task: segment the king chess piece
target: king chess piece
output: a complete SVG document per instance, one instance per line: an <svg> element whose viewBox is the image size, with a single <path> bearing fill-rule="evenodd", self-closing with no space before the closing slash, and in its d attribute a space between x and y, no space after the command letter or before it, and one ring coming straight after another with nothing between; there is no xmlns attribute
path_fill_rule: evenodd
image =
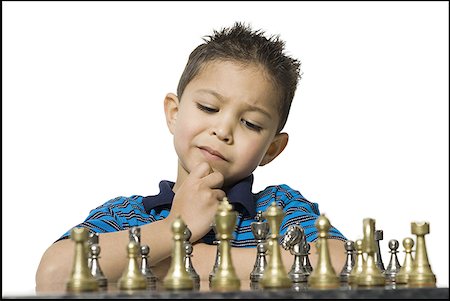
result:
<svg viewBox="0 0 450 301"><path fill-rule="evenodd" d="M261 279L260 284L263 289L272 289L289 288L293 285L291 279L289 278L282 261L279 242L280 225L285 214L280 206L277 206L275 202L272 202L271 204L263 214L264 218L269 222L270 233L267 238L269 256L269 260L267 266Z"/></svg>
<svg viewBox="0 0 450 301"><path fill-rule="evenodd" d="M346 256L346 260L344 265L340 273L340 282L349 283L348 279L351 272L355 264L355 249L354 242L350 240L347 240L344 245Z"/></svg>
<svg viewBox="0 0 450 301"><path fill-rule="evenodd" d="M89 231L85 228L73 228L70 233L70 237L75 243L75 250L72 270L71 275L66 285L66 290L69 292L79 293L84 292L91 292L98 291L98 284L97 280L93 277L89 269L88 262L88 245Z"/></svg>
<svg viewBox="0 0 450 301"><path fill-rule="evenodd" d="M309 277L308 279L308 283L311 288L318 289L331 289L338 288L340 284L339 278L336 273L332 265L328 247L328 243L327 238L329 230L331 227L330 221L328 219L324 214L321 214L314 224L318 231L318 240L316 244L318 251L318 261L316 267Z"/></svg>
<svg viewBox="0 0 450 301"><path fill-rule="evenodd" d="M388 244L388 246L390 250L390 254L391 254L389 263L385 270L384 275L386 280L386 284L391 284L395 283L395 278L401 267L400 263L399 263L397 255L398 251L399 243L396 239L391 239Z"/></svg>
<svg viewBox="0 0 450 301"><path fill-rule="evenodd" d="M256 258L252 272L250 274L251 285L255 286L255 283L258 283L261 279L263 275L265 269L267 265L266 256L267 249L266 238L269 232L269 224L262 221L262 213L263 212L259 211L256 217L256 221L251 223L251 229L257 243L256 248L257 253Z"/></svg>
<svg viewBox="0 0 450 301"><path fill-rule="evenodd" d="M142 245L140 249L141 249L141 272L147 280L148 288L152 290L156 288L156 285L158 278L152 271L150 267L148 262L149 258L150 249L148 245Z"/></svg>
<svg viewBox="0 0 450 301"><path fill-rule="evenodd" d="M216 272L214 276L211 280L211 289L214 291L235 291L240 289L241 282L236 273L233 264L231 254L231 246L230 242L233 237L233 233L236 226L237 216L237 211L232 210L232 206L228 201L227 197L224 197L222 201L220 201L215 217L215 227L217 232L216 237L220 242L219 246L221 259Z"/></svg>
<svg viewBox="0 0 450 301"><path fill-rule="evenodd" d="M430 233L429 227L429 223L425 222L411 222L411 233L416 235L416 254L411 274L408 283L410 287L436 287L436 277L431 268L428 257L427 252L425 240L425 235Z"/></svg>
<svg viewBox="0 0 450 301"><path fill-rule="evenodd" d="M304 230L300 225L294 224L296 225L290 225L286 231L281 244L284 249L289 251L294 257L294 261L288 274L293 283L307 282L307 279L310 274L308 270L305 268L304 263L303 256L307 256L305 245L307 244L305 235Z"/></svg>
<svg viewBox="0 0 450 301"><path fill-rule="evenodd" d="M412 255L414 243L413 239L409 237L405 237L407 238L404 238L402 243L404 248L405 255L403 264L400 269L398 273L396 274L395 281L397 286L407 286L409 280L409 276L410 276L413 268L413 264L414 260Z"/></svg>
<svg viewBox="0 0 450 301"><path fill-rule="evenodd" d="M140 248L136 241L132 240L127 244L127 252L128 262L122 274L117 283L119 290L131 292L139 290L145 290L148 286L147 282L147 278L143 275L139 267L138 259L140 252Z"/></svg>

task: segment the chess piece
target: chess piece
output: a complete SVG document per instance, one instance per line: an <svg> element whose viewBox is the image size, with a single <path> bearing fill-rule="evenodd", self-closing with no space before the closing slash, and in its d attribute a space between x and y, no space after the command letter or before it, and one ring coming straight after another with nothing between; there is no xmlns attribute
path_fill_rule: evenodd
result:
<svg viewBox="0 0 450 301"><path fill-rule="evenodd" d="M98 245L99 243L99 234L97 233L92 233L90 232L88 236L88 247L89 251L88 264L89 268L91 265L91 253L90 249L91 245L96 244Z"/></svg>
<svg viewBox="0 0 450 301"><path fill-rule="evenodd" d="M376 242L374 238L375 228L375 220L370 218L365 218L363 221L363 252L367 254L366 260L363 265L363 269L357 278L357 287L363 286L367 287L380 286L385 286L385 280L380 269L376 264L375 260L376 246Z"/></svg>
<svg viewBox="0 0 450 301"><path fill-rule="evenodd" d="M213 268L209 275L209 282L211 288L211 283L212 279L215 275L217 271L218 267L220 263L220 248L219 246L220 242L219 240L215 240L214 239L213 244L216 245L216 253L215 262L213 266Z"/></svg>
<svg viewBox="0 0 450 301"><path fill-rule="evenodd" d="M412 250L414 245L414 241L412 238L408 237L404 239L403 240L403 244L405 255L404 261L402 266L396 276L395 279L396 284L406 286L408 283L410 274L411 274L413 267L413 262L414 260L412 254Z"/></svg>
<svg viewBox="0 0 450 301"><path fill-rule="evenodd" d="M285 214L279 205L278 207L274 201L272 203L263 214L263 217L268 221L270 230L271 233L267 236L269 259L267 266L260 281L261 287L265 289L269 289L288 288L292 286L292 281L288 276L282 261L279 242L280 225Z"/></svg>
<svg viewBox="0 0 450 301"><path fill-rule="evenodd" d="M343 282L348 282L348 279L351 272L354 266L355 262L355 258L354 253L355 255L355 249L354 242L350 240L347 240L344 245L346 256L346 260L344 265L340 273L340 281Z"/></svg>
<svg viewBox="0 0 450 301"><path fill-rule="evenodd" d="M138 244L139 250L140 252L141 236L141 232L139 227L135 226L134 226L129 229L129 239L134 241Z"/></svg>
<svg viewBox="0 0 450 301"><path fill-rule="evenodd" d="M398 251L399 243L396 239L391 239L388 244L388 246L390 250L390 254L391 254L389 263L385 270L384 275L387 284L391 284L395 282L395 278L401 267L397 256Z"/></svg>
<svg viewBox="0 0 450 301"><path fill-rule="evenodd" d="M339 279L332 265L328 247L327 235L331 225L327 217L323 214L321 214L314 224L318 231L318 240L316 246L318 250L319 255L318 260L316 267L309 277L308 279L308 283L311 288L318 289L331 289L338 288L340 284Z"/></svg>
<svg viewBox="0 0 450 301"><path fill-rule="evenodd" d="M362 273L365 260L363 254L363 243L361 239L357 239L354 244L355 250L356 251L355 262L351 271L348 277L348 282L350 286L356 286L357 284L357 280L358 276Z"/></svg>
<svg viewBox="0 0 450 301"><path fill-rule="evenodd" d="M216 272L214 276L211 280L211 289L214 291L234 291L239 290L241 283L236 273L232 262L230 241L233 237L233 232L235 228L237 219L237 212L232 210L232 206L228 201L227 197L224 197L222 201L219 204L215 217L216 237L220 242L219 246L221 259Z"/></svg>
<svg viewBox="0 0 450 301"><path fill-rule="evenodd" d="M186 270L194 281L194 289L199 289L200 287L200 277L193 266L192 261L192 257L193 247L189 240L190 240L192 234L188 227L186 225L186 227L183 234L185 253L185 266Z"/></svg>
<svg viewBox="0 0 450 301"><path fill-rule="evenodd" d="M257 250L257 254L253 269L250 274L250 278L251 282L259 282L262 276L267 265L266 256L267 249L267 245L265 242L267 236L269 232L269 224L262 221L262 211L258 211L256 218L256 222L251 222L251 229L257 243L256 250Z"/></svg>
<svg viewBox="0 0 450 301"><path fill-rule="evenodd" d="M281 244L285 250L289 250L292 255L294 255L294 261L288 274L293 283L306 282L308 277L311 274L304 268L302 256L307 256L305 245L307 243L305 235L304 230L300 225L295 224L289 226L284 236Z"/></svg>
<svg viewBox="0 0 450 301"><path fill-rule="evenodd" d="M69 292L73 292L77 293L84 292L89 292L98 291L98 284L97 280L93 277L89 269L88 264L88 249L87 244L89 232L87 228L73 228L70 233L70 237L75 243L75 249L73 265L71 275L66 285L66 290Z"/></svg>
<svg viewBox="0 0 450 301"><path fill-rule="evenodd" d="M311 264L309 259L310 249L310 245L307 241L304 245L304 252L305 256L302 256L302 264L305 269L308 273L310 276L311 272L312 274L313 268Z"/></svg>
<svg viewBox="0 0 450 301"><path fill-rule="evenodd" d="M144 290L148 288L146 276L144 276L139 268L138 259L140 252L140 248L138 244L135 240L131 240L127 246L127 251L128 263L121 276L118 280L118 286L119 290L124 291L129 291Z"/></svg>
<svg viewBox="0 0 450 301"><path fill-rule="evenodd" d="M383 240L383 230L376 230L374 234L375 244L375 246L376 250L374 254L375 262L376 265L380 270L382 274L384 273L385 269L382 259L382 257L380 247L380 240Z"/></svg>
<svg viewBox="0 0 450 301"><path fill-rule="evenodd" d="M425 222L411 222L411 233L417 236L416 239L416 254L408 284L411 287L436 287L436 277L431 268L428 258L425 240L425 235L430 233L429 227L429 223Z"/></svg>
<svg viewBox="0 0 450 301"><path fill-rule="evenodd" d="M140 267L141 272L147 280L148 288L153 289L155 289L158 278L152 271L149 265L148 261L150 249L148 245L143 245L140 247L141 251L141 269Z"/></svg>
<svg viewBox="0 0 450 301"><path fill-rule="evenodd" d="M97 281L98 283L99 289L104 291L107 290L108 283L106 278L100 266L99 261L100 256L99 256L101 249L98 243L94 243L89 246L90 252L90 259L91 259L88 264L91 273Z"/></svg>
<svg viewBox="0 0 450 301"><path fill-rule="evenodd" d="M184 263L185 255L185 250L183 244L183 235L186 225L183 221L179 215L172 223L172 230L173 236L174 246L172 250L171 260L171 264L168 272L163 281L163 285L166 290L191 290L194 288L194 284L193 280L189 274L186 270Z"/></svg>

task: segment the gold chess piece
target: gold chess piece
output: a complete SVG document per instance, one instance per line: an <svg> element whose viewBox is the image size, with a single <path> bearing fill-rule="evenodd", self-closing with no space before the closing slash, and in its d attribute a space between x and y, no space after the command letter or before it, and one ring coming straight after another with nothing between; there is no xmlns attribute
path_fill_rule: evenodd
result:
<svg viewBox="0 0 450 301"><path fill-rule="evenodd" d="M411 287L436 287L436 276L432 271L431 267L429 263L425 241L425 235L430 233L428 222L411 222L411 233L417 235L416 242L416 254L408 284Z"/></svg>
<svg viewBox="0 0 450 301"><path fill-rule="evenodd" d="M278 207L274 201L263 214L263 216L269 224L270 232L266 239L268 246L269 259L260 282L261 288L267 289L290 288L292 285L292 280L290 279L282 261L279 240L279 231L282 220L285 214L279 206Z"/></svg>
<svg viewBox="0 0 450 301"><path fill-rule="evenodd" d="M89 237L89 231L85 228L73 228L70 233L70 237L75 243L75 251L72 271L71 276L66 285L66 290L69 292L89 292L98 291L98 282L91 273L88 264L88 253L89 251L87 242Z"/></svg>
<svg viewBox="0 0 450 301"><path fill-rule="evenodd" d="M236 225L237 216L237 212L232 210L232 206L224 196L218 207L215 217L216 238L220 241L219 246L220 250L219 251L221 257L215 274L211 280L211 289L214 291L235 291L240 289L241 283L235 271L232 261L230 240L232 239L232 235Z"/></svg>
<svg viewBox="0 0 450 301"><path fill-rule="evenodd" d="M357 278L362 271L363 271L364 261L365 261L363 255L363 244L362 239L357 239L355 242L355 248L356 252L355 261L354 265L348 278L348 283L352 286L356 285L357 283Z"/></svg>
<svg viewBox="0 0 450 301"><path fill-rule="evenodd" d="M127 244L128 264L118 281L118 288L123 291L128 291L143 290L147 289L147 279L142 273L139 267L138 261L137 259L140 253L140 249L138 243L132 240Z"/></svg>
<svg viewBox="0 0 450 301"><path fill-rule="evenodd" d="M412 254L414 244L414 240L412 238L408 237L403 239L403 243L402 243L404 248L405 254L404 262L400 269L395 278L395 281L397 285L407 285L409 281L409 277L412 271L413 265L414 260Z"/></svg>
<svg viewBox="0 0 450 301"><path fill-rule="evenodd" d="M183 221L179 215L173 222L171 227L173 235L174 246L172 250L171 260L171 264L169 270L167 274L163 280L163 285L166 290L192 290L194 287L194 283L193 279L190 275L186 270L184 262L185 258L185 250L183 244L184 230L185 232L186 225Z"/></svg>
<svg viewBox="0 0 450 301"><path fill-rule="evenodd" d="M316 247L318 248L319 254L317 265L311 274L308 279L308 284L311 288L318 289L332 289L340 287L340 281L332 265L328 247L327 236L331 225L328 218L322 213L316 221L315 225L318 231L318 241Z"/></svg>
<svg viewBox="0 0 450 301"><path fill-rule="evenodd" d="M357 278L357 286L364 286L368 287L379 286L385 286L385 279L380 269L376 264L375 259L376 248L374 236L375 230L375 220L371 218L365 218L363 221L363 252L367 254L367 256L363 266L363 269Z"/></svg>

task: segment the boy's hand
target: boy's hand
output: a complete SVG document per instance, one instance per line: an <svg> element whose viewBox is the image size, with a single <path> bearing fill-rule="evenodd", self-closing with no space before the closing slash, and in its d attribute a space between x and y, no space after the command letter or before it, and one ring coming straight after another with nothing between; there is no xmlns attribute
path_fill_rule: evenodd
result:
<svg viewBox="0 0 450 301"><path fill-rule="evenodd" d="M189 228L192 233L190 241L194 242L203 237L210 229L220 200L226 196L224 191L220 189L223 185L224 179L223 175L219 172L212 170L208 163L204 162L194 168L179 188L174 197L168 220L172 221L179 215Z"/></svg>

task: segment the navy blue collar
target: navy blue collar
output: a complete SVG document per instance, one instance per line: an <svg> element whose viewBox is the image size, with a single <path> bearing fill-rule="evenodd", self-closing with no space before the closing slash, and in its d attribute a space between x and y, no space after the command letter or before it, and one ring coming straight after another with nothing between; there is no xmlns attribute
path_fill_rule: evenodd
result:
<svg viewBox="0 0 450 301"><path fill-rule="evenodd" d="M225 190L226 195L230 203L234 205L236 211L240 211L240 207L243 207L252 218L256 215L256 206L253 193L252 194L253 175L251 175ZM172 190L175 183L170 181L163 180L159 184L160 191L158 195L143 197L143 204L146 211L150 214L150 210L160 206L171 206L174 197L174 193Z"/></svg>

